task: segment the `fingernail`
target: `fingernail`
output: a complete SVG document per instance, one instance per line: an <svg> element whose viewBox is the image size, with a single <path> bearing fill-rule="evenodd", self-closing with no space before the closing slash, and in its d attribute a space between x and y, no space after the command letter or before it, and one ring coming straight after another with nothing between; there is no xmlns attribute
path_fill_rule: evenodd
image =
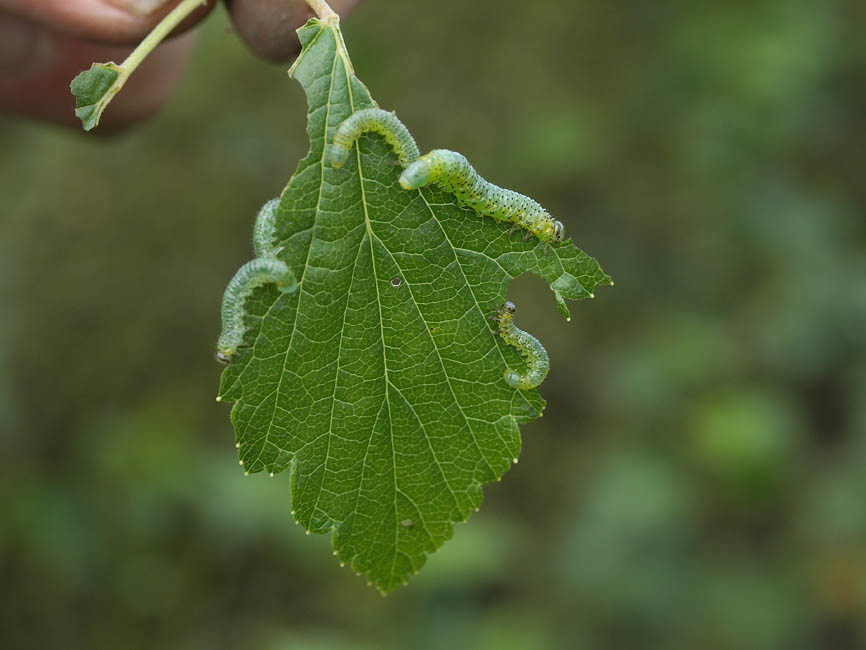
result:
<svg viewBox="0 0 866 650"><path fill-rule="evenodd" d="M133 14L140 16L148 16L168 2L168 0L110 0L112 4Z"/></svg>
<svg viewBox="0 0 866 650"><path fill-rule="evenodd" d="M36 25L27 21L4 15L0 17L0 70L12 72L12 76L18 76L33 69L48 58L51 52L51 40L47 33Z"/></svg>

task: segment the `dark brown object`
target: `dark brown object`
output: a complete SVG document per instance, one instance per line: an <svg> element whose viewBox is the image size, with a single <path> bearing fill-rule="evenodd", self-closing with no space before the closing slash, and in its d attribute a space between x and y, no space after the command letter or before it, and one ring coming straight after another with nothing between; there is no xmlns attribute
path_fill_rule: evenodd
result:
<svg viewBox="0 0 866 650"><path fill-rule="evenodd" d="M285 62L292 58L299 51L299 44L295 31L314 15L312 11L304 2L290 2L286 0L226 0L231 19L237 32L250 50L256 55L273 62ZM342 17L362 0L330 0L329 5Z"/></svg>

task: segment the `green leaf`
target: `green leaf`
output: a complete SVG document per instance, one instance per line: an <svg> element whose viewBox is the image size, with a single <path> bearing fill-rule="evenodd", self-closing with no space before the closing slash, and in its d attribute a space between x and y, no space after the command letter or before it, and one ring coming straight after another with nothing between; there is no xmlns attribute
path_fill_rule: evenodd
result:
<svg viewBox="0 0 866 650"><path fill-rule="evenodd" d="M404 192L396 182L401 170L393 153L380 136L362 135L345 167L336 170L323 161L323 150L341 121L358 109L376 105L365 87L354 74L337 24L312 20L298 31L304 48L290 73L303 85L309 105L308 128L311 148L282 194L276 222L281 254L300 280L300 291L282 295L272 286L261 287L247 302L247 347L242 347L223 374L219 399L231 402L241 463L247 472L290 470L294 517L312 533L332 532L336 555L385 593L404 582L452 535L453 523L464 521L481 503L483 485L500 478L520 452L519 424L539 417L545 404L537 390L519 391L504 382L505 367L523 368L519 354L494 336L495 324L488 318L503 305L510 280L527 271L540 276L565 299L588 298L597 284L611 282L594 260L567 242L552 245L549 251L533 237L527 243L503 225L459 206L454 196L434 188Z"/></svg>
<svg viewBox="0 0 866 650"><path fill-rule="evenodd" d="M88 131L97 126L103 112L122 86L124 79L121 75L121 68L112 62L92 64L91 68L79 74L71 81L70 88L76 99L75 115L81 120L84 130Z"/></svg>

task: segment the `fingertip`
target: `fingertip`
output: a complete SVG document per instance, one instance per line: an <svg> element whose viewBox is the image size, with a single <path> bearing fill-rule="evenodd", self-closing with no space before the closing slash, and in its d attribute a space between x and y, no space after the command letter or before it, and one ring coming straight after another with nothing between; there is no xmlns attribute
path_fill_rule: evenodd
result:
<svg viewBox="0 0 866 650"><path fill-rule="evenodd" d="M57 33L102 44L123 45L136 45L182 0L78 0L74 3L67 0L44 0L37 2L30 0L3 0L3 11L34 22ZM199 7L175 30L174 34L182 33L204 18L215 6L217 0L208 0Z"/></svg>
<svg viewBox="0 0 866 650"><path fill-rule="evenodd" d="M147 17L154 13L159 9L169 3L169 0L106 0L111 4L136 16Z"/></svg>
<svg viewBox="0 0 866 650"><path fill-rule="evenodd" d="M297 53L300 45L294 31L306 22L313 14L305 2L294 2L287 0L226 0L228 11L235 31L250 51L260 58L276 63L288 61Z"/></svg>
<svg viewBox="0 0 866 650"><path fill-rule="evenodd" d="M260 58L276 63L286 62L293 58L301 48L295 31L314 15L304 0L225 0L235 30L249 49ZM362 0L331 0L330 5L342 17Z"/></svg>

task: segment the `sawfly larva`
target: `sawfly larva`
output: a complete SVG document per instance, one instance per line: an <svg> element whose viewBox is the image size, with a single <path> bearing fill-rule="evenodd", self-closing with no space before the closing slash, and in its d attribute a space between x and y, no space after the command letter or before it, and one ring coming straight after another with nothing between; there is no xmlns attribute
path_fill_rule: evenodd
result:
<svg viewBox="0 0 866 650"><path fill-rule="evenodd" d="M498 333L504 342L517 348L527 361L527 370L523 375L512 369L506 369L504 374L506 382L510 385L523 390L534 388L540 385L547 375L549 368L549 356L542 344L532 335L516 327L512 321L516 310L515 304L508 300L498 312L497 321L499 325Z"/></svg>
<svg viewBox="0 0 866 650"><path fill-rule="evenodd" d="M255 289L269 283L274 283L282 293L292 293L298 289L298 283L295 275L285 263L275 258L257 258L243 265L228 284L223 297L221 313L222 319L222 331L217 344L217 360L228 364L243 341L244 331L245 302Z"/></svg>
<svg viewBox="0 0 866 650"><path fill-rule="evenodd" d="M407 190L417 189L433 183L455 194L460 202L482 215L491 217L500 222L511 222L516 227L523 228L543 242L562 241L564 237L564 227L562 223L553 219L543 207L532 199L517 192L499 187L481 177L462 154L448 150L439 149L430 152L420 157L406 168L399 179L400 185Z"/></svg>

